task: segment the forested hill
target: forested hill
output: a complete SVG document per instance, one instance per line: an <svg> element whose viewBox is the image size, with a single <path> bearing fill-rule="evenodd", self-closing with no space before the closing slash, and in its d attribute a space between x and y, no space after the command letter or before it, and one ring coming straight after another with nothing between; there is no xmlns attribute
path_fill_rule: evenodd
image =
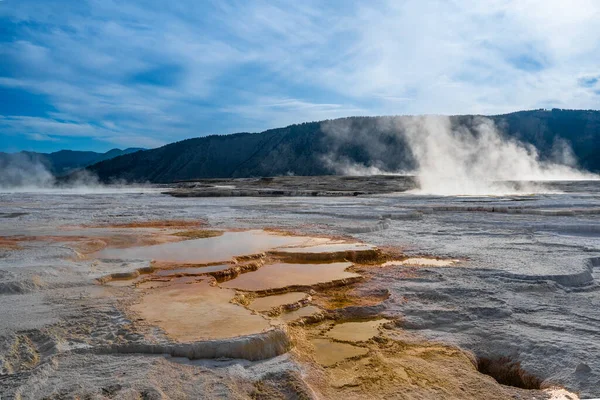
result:
<svg viewBox="0 0 600 400"><path fill-rule="evenodd" d="M273 176L290 174L301 175L323 175L341 172L335 166L342 162L349 164L355 163L366 166L376 166L381 169L391 171L411 169L415 165L411 153L401 133L394 132L389 123L391 119L400 117L352 117L331 121L305 123L257 133L240 133L228 135L217 135L185 140L154 149L121 156L87 167L99 176L102 181L109 182L113 180L144 181L161 183L202 178L219 178ZM504 135L534 145L538 150L542 159L550 159L555 152L557 143L569 143L581 167L596 172L600 172L600 111L586 110L564 110L554 109L525 111L487 117L493 120ZM450 116L453 125L463 125L468 126L476 121L475 116ZM332 124L341 124L343 138L331 129ZM373 143L379 144L377 151L373 151Z"/></svg>

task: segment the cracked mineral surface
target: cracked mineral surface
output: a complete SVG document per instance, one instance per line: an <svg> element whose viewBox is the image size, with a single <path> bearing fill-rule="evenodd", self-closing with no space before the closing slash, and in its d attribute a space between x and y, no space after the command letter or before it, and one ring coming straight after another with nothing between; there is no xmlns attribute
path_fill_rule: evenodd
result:
<svg viewBox="0 0 600 400"><path fill-rule="evenodd" d="M44 193L0 194L3 211L15 216L0 227L0 392L1 399L120 398L176 399L185 398L337 398L570 399L600 397L600 323L598 275L600 264L600 212L600 187L570 183L560 193L502 197L438 197L397 194L350 197L263 197L175 198L149 189L70 194Z"/></svg>

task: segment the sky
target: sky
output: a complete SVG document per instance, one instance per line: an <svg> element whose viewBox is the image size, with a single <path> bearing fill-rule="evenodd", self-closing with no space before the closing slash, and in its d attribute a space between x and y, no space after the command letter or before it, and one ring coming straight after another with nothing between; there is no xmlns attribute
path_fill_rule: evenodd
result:
<svg viewBox="0 0 600 400"><path fill-rule="evenodd" d="M556 108L599 109L600 105L600 1L590 0L461 0L363 0L283 1L239 0L129 0L0 0L0 151L11 152L26 150L47 152L62 149L106 151L112 148L141 147L152 148L190 137L239 132L255 132L297 123L358 115L455 114L499 114L523 109Z"/></svg>

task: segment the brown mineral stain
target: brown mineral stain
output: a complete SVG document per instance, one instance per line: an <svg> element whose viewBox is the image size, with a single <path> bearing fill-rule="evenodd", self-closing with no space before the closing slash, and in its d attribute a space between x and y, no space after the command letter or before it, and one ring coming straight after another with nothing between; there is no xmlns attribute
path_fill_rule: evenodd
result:
<svg viewBox="0 0 600 400"><path fill-rule="evenodd" d="M302 307L288 312L283 313L277 317L274 322L276 324L280 322L287 323L293 322L301 318L311 316L321 312L321 310L317 307L309 305L309 306Z"/></svg>
<svg viewBox="0 0 600 400"><path fill-rule="evenodd" d="M385 323L390 321L386 319L379 319L379 320L355 322L348 322L335 325L333 328L326 333L327 337L340 341L349 342L360 342L368 340L379 334L379 328Z"/></svg>
<svg viewBox="0 0 600 400"><path fill-rule="evenodd" d="M324 244L317 244L312 246L294 247L289 247L278 249L278 252L287 253L332 253L354 251L358 251L371 250L376 247L370 245L359 243L326 243Z"/></svg>
<svg viewBox="0 0 600 400"><path fill-rule="evenodd" d="M258 333L270 327L269 322L264 318L238 305L230 303L235 294L232 290L211 286L206 280L198 283L178 283L167 287L148 290L143 296L141 302L132 306L131 310L138 314L149 323L158 326L169 336L175 340L183 342L227 338Z"/></svg>
<svg viewBox="0 0 600 400"><path fill-rule="evenodd" d="M224 233L222 231L208 230L187 230L184 231L173 233L173 235L187 239L200 239L220 236Z"/></svg>
<svg viewBox="0 0 600 400"><path fill-rule="evenodd" d="M302 292L290 292L279 295L275 295L257 298L249 304L249 308L257 311L262 312L267 311L273 308L278 307L285 305L296 303L302 300L307 297L307 294Z"/></svg>
<svg viewBox="0 0 600 400"><path fill-rule="evenodd" d="M344 343L335 342L328 339L312 339L310 342L315 348L314 356L316 361L323 366L330 366L346 359L364 355L368 353L368 348L359 347Z"/></svg>
<svg viewBox="0 0 600 400"><path fill-rule="evenodd" d="M161 277L167 276L186 275L197 275L206 274L210 272L214 272L226 270L233 266L229 264L219 264L217 265L208 266L202 267L186 267L170 269L163 269L157 270L153 275Z"/></svg>
<svg viewBox="0 0 600 400"><path fill-rule="evenodd" d="M264 266L252 273L242 275L232 280L222 284L223 287L233 288L241 290L252 291L258 291L279 288L284 288L290 286L307 286L349 278L361 276L345 270L353 264L346 262L340 263L314 264L297 264L277 263Z"/></svg>
<svg viewBox="0 0 600 400"><path fill-rule="evenodd" d="M5 250L17 250L22 248L20 244L19 243L20 240L16 238L6 237L0 237L0 249Z"/></svg>

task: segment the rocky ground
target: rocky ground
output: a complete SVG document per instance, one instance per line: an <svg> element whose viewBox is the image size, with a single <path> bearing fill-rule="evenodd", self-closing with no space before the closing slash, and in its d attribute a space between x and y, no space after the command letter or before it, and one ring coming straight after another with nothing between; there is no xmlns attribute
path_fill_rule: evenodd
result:
<svg viewBox="0 0 600 400"><path fill-rule="evenodd" d="M399 208L386 197L349 202L324 203L289 200L267 204L255 199L243 204L221 199L216 203L177 200L149 192L137 194L24 195L1 198L6 210L0 244L0 355L1 359L0 392L3 398L469 398L576 398L573 394L542 389L561 385L589 397L595 395L596 356L593 305L596 292L594 264L597 251L593 207L581 203L564 207L524 207L522 201L503 204L428 201ZM445 218L460 226L464 236L480 236L480 242L467 249L453 231L443 231ZM555 255L571 247L570 264L581 258L581 267L565 271ZM529 221L525 235L504 236L517 222ZM522 255L521 260L540 259L524 271L514 255ZM502 253L503 270L483 267L497 259ZM540 233L560 229L579 236ZM568 211L570 224L555 221ZM527 219L545 213L543 223ZM578 209L585 209L586 219L578 220ZM543 268L543 260L553 260L552 268ZM514 246L513 255L501 249Z"/></svg>
<svg viewBox="0 0 600 400"><path fill-rule="evenodd" d="M371 176L332 176L311 177L299 176L286 176L262 178L208 179L181 182L173 189L164 192L175 197L271 197L324 196L330 197L345 196L353 196L403 192L416 188L416 182L413 176L384 175L375 177Z"/></svg>

